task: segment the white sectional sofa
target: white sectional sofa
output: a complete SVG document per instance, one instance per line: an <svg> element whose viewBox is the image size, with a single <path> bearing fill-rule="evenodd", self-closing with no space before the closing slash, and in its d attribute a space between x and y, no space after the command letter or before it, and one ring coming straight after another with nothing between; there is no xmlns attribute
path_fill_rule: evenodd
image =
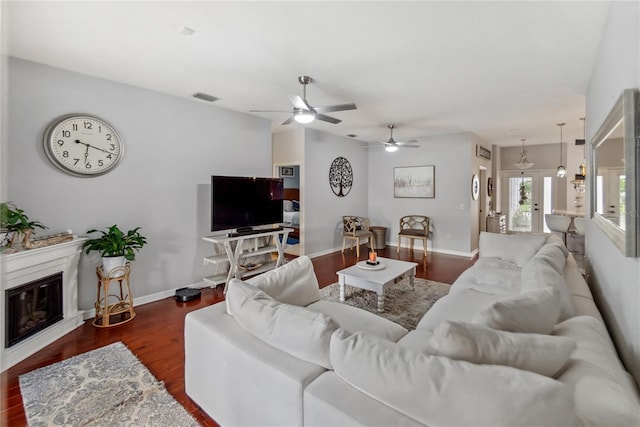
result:
<svg viewBox="0 0 640 427"><path fill-rule="evenodd" d="M347 305L320 300L318 285L310 259L303 257L246 282L234 280L229 284L226 301L189 313L185 323L185 381L187 394L216 421L223 425L344 426L348 425L511 426L640 426L640 402L635 384L621 364L588 287L560 239L547 235L506 235L483 233L480 237L480 256L478 262L460 276L447 296L436 302L413 332L373 314Z"/></svg>

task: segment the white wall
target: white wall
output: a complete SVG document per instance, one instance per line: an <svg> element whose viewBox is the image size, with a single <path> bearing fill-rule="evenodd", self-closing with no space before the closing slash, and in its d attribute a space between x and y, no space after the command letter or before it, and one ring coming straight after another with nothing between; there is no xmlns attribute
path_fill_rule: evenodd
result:
<svg viewBox="0 0 640 427"><path fill-rule="evenodd" d="M342 242L341 232L343 215L353 215L368 216L368 192L371 185L366 150L361 142L345 137L341 137L310 129L305 130L305 145L303 173L304 188L303 192L305 201L302 207L304 214L305 227L304 231L305 253L312 255L331 252L330 249L341 248ZM328 181L330 165L336 157L345 157L350 163L353 170L353 186L346 197L337 197L332 191Z"/></svg>
<svg viewBox="0 0 640 427"><path fill-rule="evenodd" d="M17 59L9 60L9 83L8 113L3 116L2 124L9 124L9 139L4 141L7 156L8 193L3 198L14 201L27 212L31 219L37 219L50 227L49 233L70 229L79 235L92 228L104 228L115 223L124 229L140 226L149 243L137 256L132 273L132 290L137 298L201 281L206 271L201 259L208 249L201 242L202 235L209 233L209 187L211 175L272 176L271 129L268 120L219 108L204 102L174 97ZM78 178L63 173L50 163L42 148L43 133L48 124L58 116L73 112L97 115L111 123L118 131L125 144L125 155L119 166L105 175L92 178ZM83 256L80 263L79 305L81 309L92 309L96 293L95 268L99 261L97 255Z"/></svg>
<svg viewBox="0 0 640 427"><path fill-rule="evenodd" d="M600 229L590 222L586 233L586 252L589 263L590 284L616 343L624 363L640 385L640 258L625 258ZM587 141L593 136L624 88L640 88L640 2L612 2L609 14L587 93Z"/></svg>
<svg viewBox="0 0 640 427"><path fill-rule="evenodd" d="M460 133L420 138L419 148L407 148L391 153L375 148L369 150L369 215L373 224L388 227L387 241L396 246L399 227L399 220L403 215L420 214L431 217L432 234L429 243L431 250L458 255L469 256L474 249L471 236L471 219L472 214L471 183L472 174L477 172L475 161L471 161L471 152L475 153L475 136L468 133ZM393 167L419 166L435 165L435 198L425 199L394 198L393 185ZM490 161L485 162L490 168ZM477 223L477 215L473 219Z"/></svg>

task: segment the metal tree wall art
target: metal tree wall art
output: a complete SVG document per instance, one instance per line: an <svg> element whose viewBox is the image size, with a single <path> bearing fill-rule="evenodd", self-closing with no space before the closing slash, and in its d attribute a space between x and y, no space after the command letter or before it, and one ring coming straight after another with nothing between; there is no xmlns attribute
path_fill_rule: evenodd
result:
<svg viewBox="0 0 640 427"><path fill-rule="evenodd" d="M338 157L331 164L329 172L329 183L332 190L337 197L345 197L350 191L353 184L353 170L348 160L343 157Z"/></svg>

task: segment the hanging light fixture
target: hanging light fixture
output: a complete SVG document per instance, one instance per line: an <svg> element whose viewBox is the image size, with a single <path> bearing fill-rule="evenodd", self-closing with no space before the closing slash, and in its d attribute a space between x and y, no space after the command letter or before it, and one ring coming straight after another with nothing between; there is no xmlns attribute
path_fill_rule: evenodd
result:
<svg viewBox="0 0 640 427"><path fill-rule="evenodd" d="M586 126L585 117L583 117L579 119L583 122L583 138L582 140L576 140L576 145L580 141L581 145L583 145L583 158L582 162L579 166L579 175L581 175L583 179L583 181L586 174Z"/></svg>
<svg viewBox="0 0 640 427"><path fill-rule="evenodd" d="M527 139L521 139L522 144L522 148L520 152L520 159L516 164L515 162L515 167L522 170L531 168L534 164L534 163L528 161L526 157L527 156L527 152L524 148L524 144L526 140Z"/></svg>
<svg viewBox="0 0 640 427"><path fill-rule="evenodd" d="M566 175L566 168L563 164L562 147L562 127L567 123L559 123L557 124L560 128L560 164L557 169L556 174L558 178L564 178Z"/></svg>

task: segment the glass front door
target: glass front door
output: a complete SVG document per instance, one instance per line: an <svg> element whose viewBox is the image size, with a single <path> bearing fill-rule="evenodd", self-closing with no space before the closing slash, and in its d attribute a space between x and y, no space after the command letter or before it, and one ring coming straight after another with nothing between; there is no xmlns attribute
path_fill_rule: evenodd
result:
<svg viewBox="0 0 640 427"><path fill-rule="evenodd" d="M542 210L540 204L540 181L538 172L513 172L511 173L505 173L503 179L503 200L506 201L506 209L505 213L507 222L507 230L513 232L529 232L538 233L542 232Z"/></svg>

